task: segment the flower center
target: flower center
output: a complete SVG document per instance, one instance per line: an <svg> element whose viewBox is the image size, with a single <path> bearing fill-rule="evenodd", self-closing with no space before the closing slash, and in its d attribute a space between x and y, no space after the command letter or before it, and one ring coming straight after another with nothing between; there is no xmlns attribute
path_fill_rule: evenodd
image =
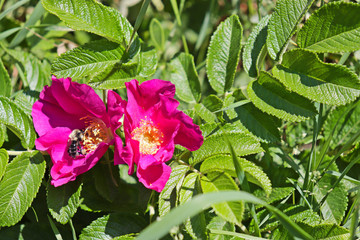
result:
<svg viewBox="0 0 360 240"><path fill-rule="evenodd" d="M139 150L141 154L148 155L152 155L157 153L157 152L160 148L163 141L164 136L159 127L154 124L152 120L147 119L146 115L145 118L140 121L139 127L135 128L131 133L132 137L132 139L139 141Z"/></svg>
<svg viewBox="0 0 360 240"><path fill-rule="evenodd" d="M111 141L113 137L110 129L106 127L105 123L101 120L99 119L95 119L97 120L91 120L87 123L89 123L88 127L84 130L84 136L81 145L82 154L84 154L84 155L96 150L96 149L101 142L103 142L107 143Z"/></svg>

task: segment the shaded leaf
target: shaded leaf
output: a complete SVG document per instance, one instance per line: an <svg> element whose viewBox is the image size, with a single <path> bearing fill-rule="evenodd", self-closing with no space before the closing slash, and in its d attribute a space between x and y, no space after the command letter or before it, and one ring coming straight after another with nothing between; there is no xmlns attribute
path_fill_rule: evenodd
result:
<svg viewBox="0 0 360 240"><path fill-rule="evenodd" d="M179 204L183 204L187 202L195 195L200 194L200 187L199 174L197 173L189 173L185 178L181 187L179 194ZM201 213L191 218L192 219L188 218L185 222L185 228L189 235L194 239L206 239L206 222L204 213Z"/></svg>
<svg viewBox="0 0 360 240"><path fill-rule="evenodd" d="M232 190L238 190L238 187L232 178L227 173L219 171L213 171L208 173L206 178L204 175L201 179L201 186L204 193L215 192L219 191ZM244 211L244 205L242 201L235 201L231 202L227 202L214 204L212 206L215 211L218 215L222 217L226 220L237 225L241 225L242 216Z"/></svg>
<svg viewBox="0 0 360 240"><path fill-rule="evenodd" d="M283 51L292 35L294 34L298 24L307 10L312 4L315 0L300 0L296 1L288 0L279 0L276 4L274 11L269 21L268 28L268 34L266 42L267 47L270 57L275 60L279 60L280 55L282 51Z"/></svg>
<svg viewBox="0 0 360 240"><path fill-rule="evenodd" d="M266 15L268 16L263 17L260 21L255 27L250 34L248 39L244 47L242 61L243 59L243 65L244 69L250 77L257 77L259 70L258 66L261 59L262 54L264 51L266 42L268 26L268 23L271 15Z"/></svg>
<svg viewBox="0 0 360 240"><path fill-rule="evenodd" d="M221 230L235 232L235 226L232 224L226 221L222 218L220 216L217 216L213 217L207 226L207 227L210 231L214 229L219 230ZM234 238L232 237L224 235L211 234L210 232L210 240L229 240Z"/></svg>
<svg viewBox="0 0 360 240"><path fill-rule="evenodd" d="M173 168L172 167L172 171L170 177L161 193L160 192L159 199L159 215L162 216L166 215L170 210L171 206L171 195L174 189L179 182L182 181L185 176L186 173L189 169L189 167L185 165L179 165Z"/></svg>
<svg viewBox="0 0 360 240"><path fill-rule="evenodd" d="M23 110L18 107L12 102L8 99L0 96L0 123L4 124L18 136L21 140L22 146L29 149L33 148L36 136L32 121L30 119L24 112Z"/></svg>
<svg viewBox="0 0 360 240"><path fill-rule="evenodd" d="M9 76L7 71L1 59L0 60L0 80L1 78L0 85L0 96L10 97L10 96L12 89L10 76Z"/></svg>
<svg viewBox="0 0 360 240"><path fill-rule="evenodd" d="M237 15L232 15L219 25L217 29L211 38L206 61L206 69L210 84L213 89L220 94L224 94L233 84L236 68L237 67L240 55L240 47L242 36L242 28L241 24Z"/></svg>
<svg viewBox="0 0 360 240"><path fill-rule="evenodd" d="M1 123L0 124L0 147L2 146L6 139L7 138L6 125L5 125Z"/></svg>
<svg viewBox="0 0 360 240"><path fill-rule="evenodd" d="M170 81L175 84L176 88L176 95L182 100L189 103L194 102L199 102L201 94L200 84L197 72L195 67L193 55L185 53L181 53L180 55L173 59L170 63L170 69L171 73L170 77Z"/></svg>
<svg viewBox="0 0 360 240"><path fill-rule="evenodd" d="M155 18L153 18L150 23L149 30L151 39L156 48L160 50L160 51L164 51L165 41L165 36L164 31L162 27L160 22Z"/></svg>
<svg viewBox="0 0 360 240"><path fill-rule="evenodd" d="M294 188L292 187L274 187L276 188L272 188L272 190L270 196L267 196L266 192L261 190L260 191L256 190L254 193L255 196L263 200L269 204L283 199L287 197L294 192Z"/></svg>
<svg viewBox="0 0 360 240"><path fill-rule="evenodd" d="M300 47L303 48L318 52L351 52L360 49L360 5L355 3L341 2L332 2L325 5L311 15L299 32L297 40Z"/></svg>
<svg viewBox="0 0 360 240"><path fill-rule="evenodd" d="M73 217L81 203L80 196L81 191L82 187L78 181L73 181L58 187L55 187L48 183L47 188L47 202L48 208L51 214L56 220L62 224L65 224Z"/></svg>
<svg viewBox="0 0 360 240"><path fill-rule="evenodd" d="M238 158L239 163L246 175L248 181L253 183L263 188L266 194L269 195L271 194L272 190L271 182L267 175L257 166L253 163L247 160L242 158ZM218 155L207 158L201 165L200 170L203 173L216 170L219 171L224 171L233 177L237 177L234 166L232 157L228 155Z"/></svg>
<svg viewBox="0 0 360 240"><path fill-rule="evenodd" d="M91 240L95 239L110 240L116 237L119 237L126 234L135 233L141 231L145 225L144 221L141 217L134 215L128 215L117 213L106 215L95 220L89 225L83 229L79 237L79 240Z"/></svg>
<svg viewBox="0 0 360 240"><path fill-rule="evenodd" d="M360 81L354 72L343 66L334 64L324 63L320 61L316 54L311 52L300 49L295 49L284 54L282 64L274 67L272 71L275 77L281 81L288 89L297 93L311 100L331 105L343 105L355 100L360 94Z"/></svg>
<svg viewBox="0 0 360 240"><path fill-rule="evenodd" d="M0 195L2 196L0 199L0 226L11 226L19 222L27 210L30 206L38 191L43 177L44 176L46 164L42 156L37 150L33 152L26 152L16 157L7 165L5 173L0 185Z"/></svg>
<svg viewBox="0 0 360 240"><path fill-rule="evenodd" d="M194 107L196 114L198 114L205 122L210 123L215 123L217 121L216 114L211 112L209 109L204 106L204 104L200 103L199 103L194 106Z"/></svg>
<svg viewBox="0 0 360 240"><path fill-rule="evenodd" d="M254 105L263 111L269 114L277 117L287 121L302 121L313 117L317 114L317 110L312 102L298 94L287 90L283 84L269 74L265 72L261 72L258 80L250 82L248 86L247 90L249 97Z"/></svg>

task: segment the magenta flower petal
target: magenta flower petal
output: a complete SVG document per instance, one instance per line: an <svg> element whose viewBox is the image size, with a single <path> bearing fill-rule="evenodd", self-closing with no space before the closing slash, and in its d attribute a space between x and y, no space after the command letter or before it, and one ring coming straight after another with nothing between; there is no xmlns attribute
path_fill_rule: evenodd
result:
<svg viewBox="0 0 360 240"><path fill-rule="evenodd" d="M53 186L59 186L68 182L75 180L77 176L91 169L99 160L107 150L109 146L115 143L119 146L122 146L120 137L115 134L116 129L122 124L119 121L123 115L125 103L115 92L109 90L108 99L108 112L105 105L101 99L90 86L83 84L72 82L70 78L62 79L57 79L54 76L51 87L46 86L40 95L40 99L33 105L32 113L35 129L40 136L35 142L37 149L46 151L50 154L53 164L51 171L52 181Z"/></svg>
<svg viewBox="0 0 360 240"><path fill-rule="evenodd" d="M135 80L126 83L128 98L125 110L124 127L126 146L119 154L118 159L115 163L124 163L129 164L129 174L132 174L132 167L134 164L138 166L137 173L140 181L147 187L157 191L161 191L165 184L172 169L164 163L171 159L175 148L175 144L180 144L192 151L197 149L202 145L203 141L202 133L197 125L193 124L192 119L177 109L179 102L174 99L175 89L175 85L170 82L157 79L153 79L142 83L141 85Z"/></svg>
<svg viewBox="0 0 360 240"><path fill-rule="evenodd" d="M146 155L148 156L143 156L139 162L138 168L137 171L137 175L139 179L139 181L143 183L146 188L152 189L156 191L161 192L169 178L171 173L171 168L167 165L165 163L159 162L152 156L150 155Z"/></svg>

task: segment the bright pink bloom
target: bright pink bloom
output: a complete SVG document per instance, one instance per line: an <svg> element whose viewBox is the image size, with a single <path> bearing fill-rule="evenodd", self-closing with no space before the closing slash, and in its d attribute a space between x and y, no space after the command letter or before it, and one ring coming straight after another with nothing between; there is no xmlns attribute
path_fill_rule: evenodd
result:
<svg viewBox="0 0 360 240"><path fill-rule="evenodd" d="M110 145L121 142L120 137L114 132L121 124L118 122L123 115L123 109L121 104L124 102L118 94L112 91L108 91L107 104L107 108L101 99L89 85L72 82L70 78L58 79L53 75L51 87L45 86L40 95L40 99L33 105L32 112L35 129L39 136L35 143L37 150L47 151L50 154L53 164L51 171L52 178L51 183L56 187L75 180L77 176L91 169L99 160L107 150ZM70 135L74 129L79 129L83 134L83 138L78 141L77 151L75 151L73 157L69 155L69 147L71 143Z"/></svg>
<svg viewBox="0 0 360 240"><path fill-rule="evenodd" d="M129 165L129 174L133 173L135 163L137 166L137 175L139 179L146 187L160 192L164 187L170 175L172 169L164 163L172 158L175 144L179 144L191 151L197 150L202 145L203 141L202 133L197 125L193 124L192 119L181 111L177 110L179 102L174 99L175 87L171 82L155 79L141 83L140 87L136 79L126 83L128 100L125 110L124 127L126 146L119 152L115 155L114 164L121 164L125 163Z"/></svg>

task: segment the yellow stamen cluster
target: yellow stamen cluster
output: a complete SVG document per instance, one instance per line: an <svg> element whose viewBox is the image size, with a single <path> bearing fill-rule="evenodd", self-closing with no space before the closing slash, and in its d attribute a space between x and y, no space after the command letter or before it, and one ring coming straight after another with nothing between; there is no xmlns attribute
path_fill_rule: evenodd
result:
<svg viewBox="0 0 360 240"><path fill-rule="evenodd" d="M91 120L87 123L89 124L87 128L84 131L84 137L82 143L82 154L87 154L95 150L101 142L106 142L106 143L110 142L113 137L111 132L109 128L107 128L105 124L102 120L98 119L94 120Z"/></svg>
<svg viewBox="0 0 360 240"><path fill-rule="evenodd" d="M136 127L132 132L131 131L132 139L139 141L139 150L141 154L148 155L152 155L157 153L157 152L160 148L163 141L164 136L159 127L154 124L152 120L148 119L145 115L145 118L140 121L139 127Z"/></svg>

